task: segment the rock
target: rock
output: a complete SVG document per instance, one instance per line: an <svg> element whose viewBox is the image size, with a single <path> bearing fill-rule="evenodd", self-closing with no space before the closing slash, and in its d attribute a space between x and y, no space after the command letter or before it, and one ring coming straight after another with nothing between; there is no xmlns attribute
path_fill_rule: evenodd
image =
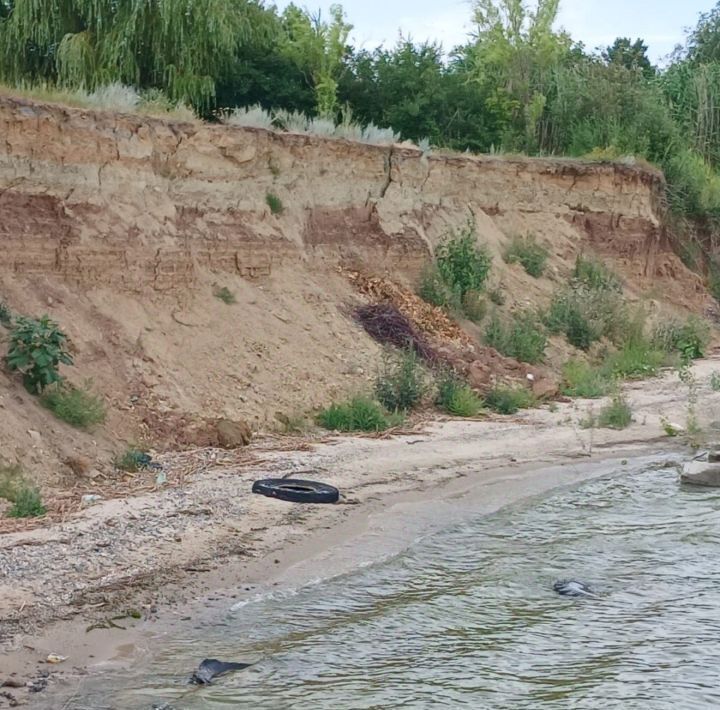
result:
<svg viewBox="0 0 720 710"><path fill-rule="evenodd" d="M244 421L234 421L226 419L221 419L216 422L217 441L220 447L227 449L233 449L248 445L252 438L252 432L248 424Z"/></svg>
<svg viewBox="0 0 720 710"><path fill-rule="evenodd" d="M711 462L716 463L720 462L720 448L714 448L709 451L708 457L708 461Z"/></svg>
<svg viewBox="0 0 720 710"><path fill-rule="evenodd" d="M52 664L56 664L64 662L68 658L54 653L50 653L47 657L46 662Z"/></svg>
<svg viewBox="0 0 720 710"><path fill-rule="evenodd" d="M27 432L32 440L33 441L33 445L37 446L37 445L41 444L42 440L41 435L38 431L34 430L28 430Z"/></svg>
<svg viewBox="0 0 720 710"><path fill-rule="evenodd" d="M94 494L86 494L81 497L81 507L85 508L93 505L103 500L102 496Z"/></svg>
<svg viewBox="0 0 720 710"><path fill-rule="evenodd" d="M720 464L700 461L695 461L684 464L681 476L681 482L687 484L710 487L720 487Z"/></svg>
<svg viewBox="0 0 720 710"><path fill-rule="evenodd" d="M532 388L533 395L538 399L552 399L559 393L559 386L557 382L547 377L542 377L544 378L533 381Z"/></svg>
<svg viewBox="0 0 720 710"><path fill-rule="evenodd" d="M483 391L488 389L490 385L493 373L492 368L491 368L480 360L476 360L469 365L467 373L467 381L471 388Z"/></svg>
<svg viewBox="0 0 720 710"><path fill-rule="evenodd" d="M87 457L77 454L71 455L66 458L63 463L71 469L77 476L86 476L92 468L92 461Z"/></svg>

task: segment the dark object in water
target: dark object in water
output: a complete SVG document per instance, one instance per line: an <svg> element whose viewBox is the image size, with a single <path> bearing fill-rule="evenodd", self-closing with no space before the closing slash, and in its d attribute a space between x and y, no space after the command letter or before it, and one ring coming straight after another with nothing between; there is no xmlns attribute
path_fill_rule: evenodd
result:
<svg viewBox="0 0 720 710"><path fill-rule="evenodd" d="M301 503L328 504L338 503L339 497L339 491L335 487L319 482L295 479L267 479L254 482L251 492L285 501Z"/></svg>
<svg viewBox="0 0 720 710"><path fill-rule="evenodd" d="M576 597L595 596L593 591L589 586L582 582L574 580L558 580L553 585L553 590L559 594L565 596Z"/></svg>
<svg viewBox="0 0 720 710"><path fill-rule="evenodd" d="M205 659L200 664L199 668L191 677L190 682L199 685L203 685L210 684L214 678L225 674L231 672L245 669L254 664L247 663L225 662L214 659Z"/></svg>

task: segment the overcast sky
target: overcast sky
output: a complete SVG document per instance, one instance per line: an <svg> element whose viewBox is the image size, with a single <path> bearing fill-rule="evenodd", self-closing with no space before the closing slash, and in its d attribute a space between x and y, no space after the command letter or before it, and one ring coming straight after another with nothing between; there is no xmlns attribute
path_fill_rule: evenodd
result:
<svg viewBox="0 0 720 710"><path fill-rule="evenodd" d="M699 14L713 8L716 0L561 0L561 23L575 39L584 42L589 49L610 44L617 36L642 37L649 46L651 58L658 60L670 53L676 44L683 41L685 29L695 25ZM469 0L345 0L342 4L354 29L351 35L354 45L372 49L381 44L394 44L400 29L417 41L436 39L441 41L446 49L463 42L470 28L471 6ZM318 9L327 10L332 0L294 0L297 4L314 11ZM280 9L289 4L289 0L275 0Z"/></svg>

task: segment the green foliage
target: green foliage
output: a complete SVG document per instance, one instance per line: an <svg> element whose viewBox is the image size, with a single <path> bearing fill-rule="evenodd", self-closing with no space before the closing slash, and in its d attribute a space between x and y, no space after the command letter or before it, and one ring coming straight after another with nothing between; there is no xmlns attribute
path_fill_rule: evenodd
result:
<svg viewBox="0 0 720 710"><path fill-rule="evenodd" d="M284 207L281 199L275 194L269 191L266 195L266 202L270 209L273 215L279 215L283 213Z"/></svg>
<svg viewBox="0 0 720 710"><path fill-rule="evenodd" d="M575 282L583 285L588 288L593 290L622 292L622 285L617 275L602 262L596 259L580 254L576 257L576 261L572 277Z"/></svg>
<svg viewBox="0 0 720 710"><path fill-rule="evenodd" d="M464 382L452 371L447 371L440 374L437 383L437 392L436 403L439 408L452 415L460 417L474 417L482 410L483 402L468 385Z"/></svg>
<svg viewBox="0 0 720 710"><path fill-rule="evenodd" d="M398 420L387 416L380 405L367 397L357 396L346 403L334 404L318 415L318 423L326 429L333 431L349 432L358 431L374 432L383 431L399 422Z"/></svg>
<svg viewBox="0 0 720 710"><path fill-rule="evenodd" d="M684 362L704 357L705 350L710 340L710 329L707 323L695 316L691 316L686 322L671 321L658 325L654 332L652 341L654 346L658 349L668 353L678 352Z"/></svg>
<svg viewBox="0 0 720 710"><path fill-rule="evenodd" d="M32 393L39 394L44 388L61 380L59 364L71 365L73 361L66 349L66 336L47 315L39 319L17 317L10 334L10 344L7 357L8 368L22 373L26 388Z"/></svg>
<svg viewBox="0 0 720 710"><path fill-rule="evenodd" d="M438 271L445 284L462 299L470 291L482 291L491 267L492 259L487 250L477 244L475 225L471 222L457 234L453 234L439 245L436 251L436 260Z"/></svg>
<svg viewBox="0 0 720 710"><path fill-rule="evenodd" d="M539 278L543 274L548 257L550 253L546 248L538 244L534 236L515 236L503 255L506 263L520 263L528 274L535 278Z"/></svg>
<svg viewBox="0 0 720 710"><path fill-rule="evenodd" d="M613 387L613 381L605 369L593 366L581 360L570 360L563 366L563 376L562 393L567 396L585 398L597 398L607 395Z"/></svg>
<svg viewBox="0 0 720 710"><path fill-rule="evenodd" d="M59 419L77 428L84 429L104 422L106 416L104 403L101 397L90 392L88 388L78 388L63 382L51 385L43 390L40 400L42 405L51 411Z"/></svg>
<svg viewBox="0 0 720 710"><path fill-rule="evenodd" d="M530 391L521 387L516 388L503 386L497 386L486 393L484 400L486 406L492 410L502 414L510 415L515 413L521 409L530 407L534 403L534 399Z"/></svg>
<svg viewBox="0 0 720 710"><path fill-rule="evenodd" d="M231 305L236 304L237 300L233 292L229 288L225 287L216 287L213 292L213 295L227 305Z"/></svg>
<svg viewBox="0 0 720 710"><path fill-rule="evenodd" d="M641 338L629 340L616 352L608 356L604 366L606 371L617 377L624 379L639 379L656 376L659 368L663 365L666 359L666 353L656 349L651 343Z"/></svg>
<svg viewBox="0 0 720 710"><path fill-rule="evenodd" d="M4 465L0 466L0 498L4 498L13 504L8 513L9 517L23 518L28 517L40 517L46 513L46 509L42 503L41 495L36 488L27 483L23 471L19 465Z"/></svg>
<svg viewBox="0 0 720 710"><path fill-rule="evenodd" d="M416 353L412 350L407 350L398 354L388 354L385 359L383 367L376 380L375 387L375 394L378 400L389 412L406 412L415 408L421 403L428 390L426 373Z"/></svg>
<svg viewBox="0 0 720 710"><path fill-rule="evenodd" d="M456 292L446 283L436 265L425 268L422 272L418 294L423 300L432 305L454 311L461 309L461 304Z"/></svg>
<svg viewBox="0 0 720 710"><path fill-rule="evenodd" d="M543 360L547 342L547 338L539 317L531 311L523 311L513 315L510 323L504 325L497 313L493 313L485 331L485 342L502 354L530 364L535 364Z"/></svg>
<svg viewBox="0 0 720 710"><path fill-rule="evenodd" d="M627 428L632 422L632 410L626 399L620 395L616 395L609 404L602 408L597 419L597 425L602 428L609 428L621 430Z"/></svg>
<svg viewBox="0 0 720 710"><path fill-rule="evenodd" d="M9 307L5 302L0 300L0 324L8 328L12 323L12 313Z"/></svg>
<svg viewBox="0 0 720 710"><path fill-rule="evenodd" d="M149 463L151 462L151 458L145 450L130 445L123 453L116 456L113 462L115 467L121 470L132 473L142 470L148 467Z"/></svg>

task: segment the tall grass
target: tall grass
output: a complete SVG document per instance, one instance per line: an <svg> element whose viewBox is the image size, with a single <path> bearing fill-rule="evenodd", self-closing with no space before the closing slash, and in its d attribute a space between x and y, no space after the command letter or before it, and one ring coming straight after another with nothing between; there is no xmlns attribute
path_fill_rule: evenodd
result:
<svg viewBox="0 0 720 710"><path fill-rule="evenodd" d="M418 356L411 348L398 353L387 353L384 360L383 366L376 380L375 387L375 394L378 400L389 412L406 412L415 408L420 405L428 390L427 376Z"/></svg>
<svg viewBox="0 0 720 710"><path fill-rule="evenodd" d="M482 410L483 402L468 385L464 382L453 372L449 370L439 374L437 382L437 388L436 405L442 410L454 416L463 417L474 417Z"/></svg>
<svg viewBox="0 0 720 710"><path fill-rule="evenodd" d="M320 413L317 418L319 424L330 431L351 432L355 431L374 432L383 431L398 423L402 419L389 417L378 403L366 397L358 396L344 403L336 403Z"/></svg>
<svg viewBox="0 0 720 710"><path fill-rule="evenodd" d="M504 323L497 313L493 314L485 330L485 342L503 355L514 358L523 362L534 364L543 361L547 342L547 338L538 315L530 311L522 311L513 315L509 323Z"/></svg>
<svg viewBox="0 0 720 710"><path fill-rule="evenodd" d="M506 250L504 254L504 260L508 263L518 263L522 265L527 274L535 278L539 278L543 273L550 254L549 250L537 242L534 236L515 236Z"/></svg>

